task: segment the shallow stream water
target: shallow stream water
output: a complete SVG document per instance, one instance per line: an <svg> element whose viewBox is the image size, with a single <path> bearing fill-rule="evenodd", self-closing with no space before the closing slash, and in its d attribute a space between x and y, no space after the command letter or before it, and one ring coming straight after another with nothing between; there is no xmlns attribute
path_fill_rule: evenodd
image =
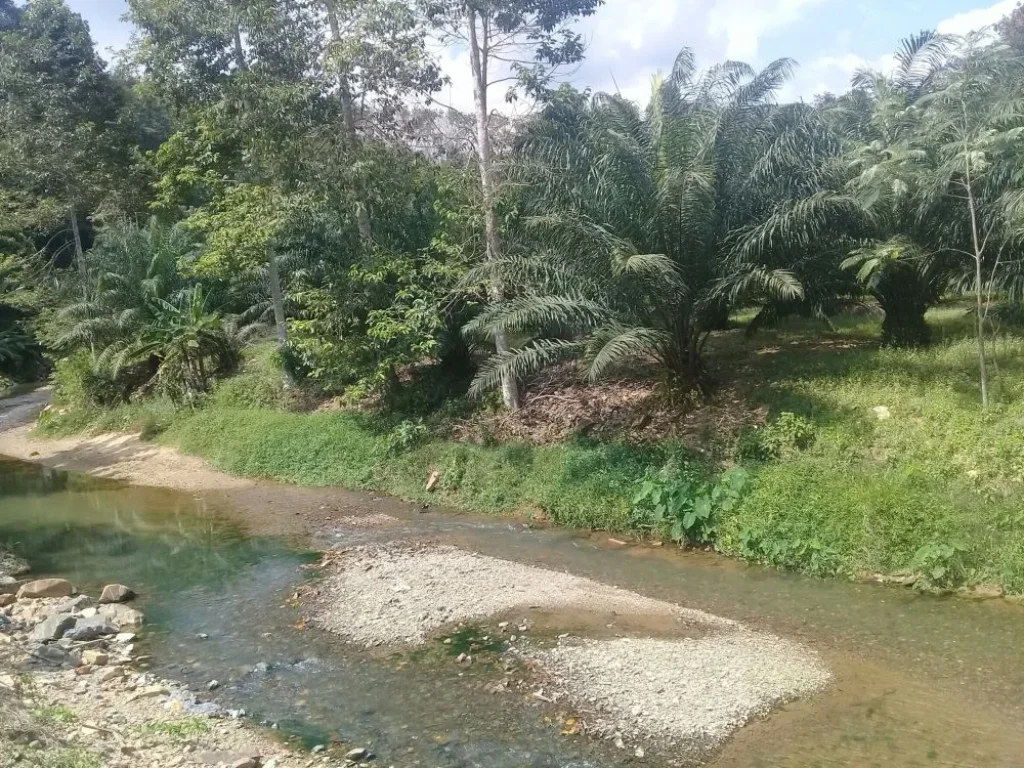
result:
<svg viewBox="0 0 1024 768"><path fill-rule="evenodd" d="M243 533L237 500L124 486L0 459L0 535L33 564L34 573L66 576L87 592L115 580L139 590L149 626L143 648L154 671L204 689L211 679L221 682L215 699L311 744L334 739L375 749L384 765L507 768L527 766L614 766L633 761L633 756L584 737L562 735L560 708L540 705L525 695L486 692L501 671L487 665L459 667L440 643L417 653L367 651L302 625L291 594L310 578L301 566L311 561L314 542ZM397 521L382 528L325 524L316 545L400 538L438 541L506 559L563 570L734 619L803 642L817 650L832 668L836 681L828 692L790 705L739 732L710 762L712 766L822 768L829 766L1024 767L1024 607L1001 602L979 603L926 597L895 589L805 579L710 556L614 545L603 538L564 531L533 530L517 522L435 512L426 515L393 500L345 495L352 514L389 515ZM674 763L674 755L650 750L643 763L656 766ZM291 494L311 493L277 488L273 495L285 516Z"/></svg>

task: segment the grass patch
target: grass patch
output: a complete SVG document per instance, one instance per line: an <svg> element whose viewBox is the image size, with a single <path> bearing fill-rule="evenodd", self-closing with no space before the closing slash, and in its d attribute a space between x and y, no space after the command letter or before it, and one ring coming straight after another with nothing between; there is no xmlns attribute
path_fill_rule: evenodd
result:
<svg viewBox="0 0 1024 768"><path fill-rule="evenodd" d="M44 723L51 724L59 723L62 724L69 724L77 722L78 718L75 712L64 706L45 706L32 710L31 715L36 719Z"/></svg>
<svg viewBox="0 0 1024 768"><path fill-rule="evenodd" d="M82 748L60 748L58 749L46 749L35 754L29 753L25 755L25 764L39 768L99 768L103 764L100 756Z"/></svg>

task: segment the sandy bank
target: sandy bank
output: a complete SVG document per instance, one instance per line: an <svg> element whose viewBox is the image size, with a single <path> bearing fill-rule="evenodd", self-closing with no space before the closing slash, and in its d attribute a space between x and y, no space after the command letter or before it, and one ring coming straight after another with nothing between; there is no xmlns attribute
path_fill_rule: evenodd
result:
<svg viewBox="0 0 1024 768"><path fill-rule="evenodd" d="M237 489L251 487L254 481L236 477L214 470L203 460L182 454L174 449L143 442L137 435L110 434L94 436L76 436L54 439L41 439L31 436L32 423L5 429L0 422L0 455L40 463L53 468L87 473L99 477L124 481L140 486L172 488L188 492Z"/></svg>

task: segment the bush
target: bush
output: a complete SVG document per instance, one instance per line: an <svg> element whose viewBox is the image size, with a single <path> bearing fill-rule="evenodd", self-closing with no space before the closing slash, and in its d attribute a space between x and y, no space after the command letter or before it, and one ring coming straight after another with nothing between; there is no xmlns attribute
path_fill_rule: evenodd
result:
<svg viewBox="0 0 1024 768"><path fill-rule="evenodd" d="M648 527L666 534L679 543L704 544L712 542L717 531L717 524L721 515L731 512L746 491L749 480L748 472L740 468L732 468L713 481L700 480L701 469L689 462L683 464L678 472L668 475L664 472L648 477L641 485L633 500L633 522L638 527Z"/></svg>
<svg viewBox="0 0 1024 768"><path fill-rule="evenodd" d="M90 355L86 351L82 351L56 362L52 379L55 389L56 401L78 408L108 407L127 401L122 387L112 375L95 369Z"/></svg>
<svg viewBox="0 0 1024 768"><path fill-rule="evenodd" d="M816 425L806 418L790 412L783 412L776 421L764 427L745 430L739 436L734 452L737 461L767 461L785 458L807 449L813 444L816 436Z"/></svg>

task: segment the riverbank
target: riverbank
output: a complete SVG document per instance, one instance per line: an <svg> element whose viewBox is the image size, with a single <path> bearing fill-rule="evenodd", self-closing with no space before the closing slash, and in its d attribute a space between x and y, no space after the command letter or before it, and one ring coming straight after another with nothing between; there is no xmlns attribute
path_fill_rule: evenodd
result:
<svg viewBox="0 0 1024 768"><path fill-rule="evenodd" d="M963 310L951 306L928 316L939 340L932 349L913 351L878 348L876 319L854 316L838 319L835 333L800 322L750 339L734 331L714 339L716 360L730 373L729 384L712 403L679 414L674 436L627 443L626 434L595 437L579 407L572 410L573 426L559 423L559 442L502 441L493 434L518 434L525 425L498 424L485 408L468 418L385 411L328 410L297 414L270 400L245 407L239 392L271 392L280 375L266 367L266 354L215 391L200 410L176 411L163 401L146 401L112 409L68 408L47 413L43 433L67 442L46 460L88 472L90 451L101 456L99 471L140 483L175 485L174 469L130 465L134 457L152 450L155 463L169 447L210 463L190 470L197 483L229 483L223 475L203 475L211 469L236 478L384 493L417 503L609 532L614 537L669 538L671 526L657 523L652 506L634 502L643 481L654 479L670 491L674 484L712 482L725 467L741 465L751 478L737 502L715 512L708 536L716 551L752 562L794 570L817 577L882 578L932 591L966 590L977 596L1024 593L1024 451L1019 426L1024 416L1024 338L1002 336L992 353L1000 374L993 386L993 406L983 411L974 396L974 350L964 331ZM25 429L5 441L0 433L0 451L31 459L46 452ZM608 394L571 385L533 400L580 403ZM130 442L124 465L118 465L117 438L79 436L140 431L149 439ZM534 403L522 421L540 419ZM661 430L668 417L660 411L655 420ZM404 400L417 401L415 389Z"/></svg>
<svg viewBox="0 0 1024 768"><path fill-rule="evenodd" d="M74 586L60 578L26 583L16 594L7 594L0 622L0 766L27 766L36 768L125 768L143 765L164 768L291 768L358 764L361 760L345 758L346 751L296 752L233 712L218 705L212 692L194 692L181 682L164 680L146 671L148 657L136 655L135 648L145 630L143 612L119 603L133 595L130 591L105 591L98 600L85 595L70 596Z"/></svg>

